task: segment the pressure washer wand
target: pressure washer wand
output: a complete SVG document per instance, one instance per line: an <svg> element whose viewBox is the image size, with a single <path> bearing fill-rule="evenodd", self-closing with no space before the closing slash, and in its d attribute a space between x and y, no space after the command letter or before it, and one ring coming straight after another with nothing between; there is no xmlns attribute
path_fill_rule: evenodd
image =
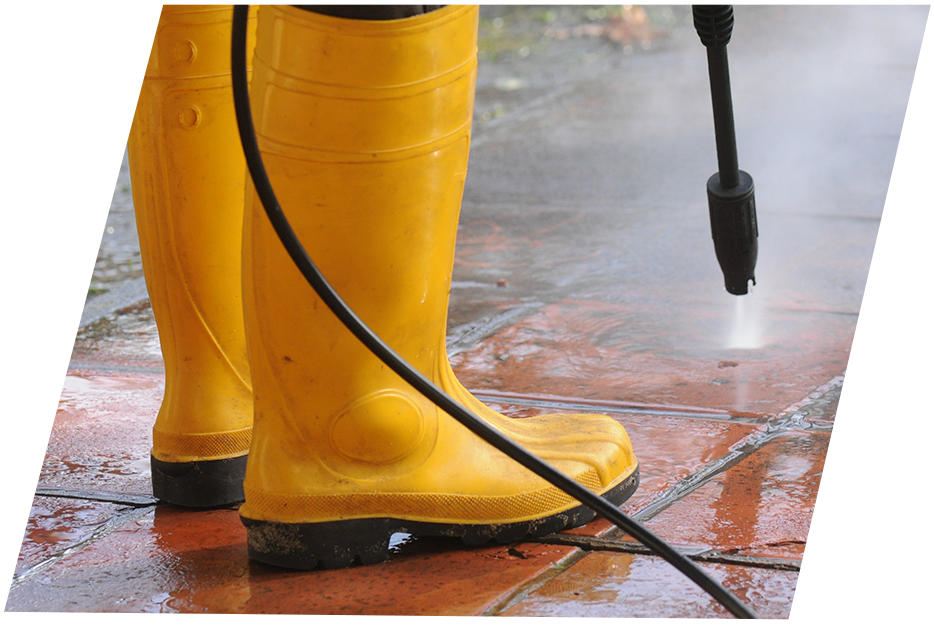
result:
<svg viewBox="0 0 934 627"><path fill-rule="evenodd" d="M753 179L748 173L739 170L735 134L727 50L734 22L732 5L722 6L694 5L693 10L694 25L707 52L719 170L706 182L712 234L716 255L724 275L725 288L733 295L747 295L749 279L755 284L754 272L757 258L757 240L758 234L755 205Z"/></svg>

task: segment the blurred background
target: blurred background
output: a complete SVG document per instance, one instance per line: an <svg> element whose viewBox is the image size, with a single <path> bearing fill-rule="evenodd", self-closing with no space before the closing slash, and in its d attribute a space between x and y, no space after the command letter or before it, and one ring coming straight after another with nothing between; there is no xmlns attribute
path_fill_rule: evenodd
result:
<svg viewBox="0 0 934 627"><path fill-rule="evenodd" d="M3 239L4 339L83 303L86 298L142 275L130 190L130 182L109 4L5 4L3 10L3 116L4 134ZM598 58L644 53L670 36L670 28L690 26L690 5L482 5L479 48L481 71L476 113L478 123L500 121L528 102L563 88L559 58L575 57L574 70L598 71Z"/></svg>
<svg viewBox="0 0 934 627"><path fill-rule="evenodd" d="M478 82L472 157L465 198L454 298L463 301L461 324L479 312L469 304L489 295L475 284L518 283L496 263L531 263L529 259L486 259L471 265L472 245L486 239L484 206L497 203L587 206L592 233L614 233L610 242L588 233L580 245L605 251L600 272L632 297L642 285L670 282L653 274L659 266L689 286L713 291L718 272L709 241L703 185L716 166L704 51L692 27L690 5L493 5L481 5ZM832 218L850 212L878 222L893 238L867 254L882 263L897 251L929 260L931 240L914 236L930 226L930 7L794 7L786 5L737 5L737 28L730 46L740 163L756 180L761 235L759 276L803 307L823 306L830 295L846 307L889 316L882 302L895 303L911 320L930 317L930 274L890 273L865 293L858 288L860 272L825 263L818 275L807 270L813 251L844 244L853 222ZM36 325L98 293L142 276L133 212L109 5L4 5L4 338ZM549 289L596 274L580 262L526 273L527 287L547 301ZM633 226L651 218L653 224L677 223L679 231L654 230L656 257L626 258L626 237L641 237ZM502 151L527 137L522 160ZM803 215L816 212L832 217L800 224ZM597 117L609 107L615 112L609 120ZM615 235L617 226L627 226L622 239ZM603 218L612 229L593 228Z"/></svg>

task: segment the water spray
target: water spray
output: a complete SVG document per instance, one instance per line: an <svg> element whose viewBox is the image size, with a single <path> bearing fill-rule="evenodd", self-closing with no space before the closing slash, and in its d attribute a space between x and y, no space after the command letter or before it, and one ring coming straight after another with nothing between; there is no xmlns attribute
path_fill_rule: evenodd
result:
<svg viewBox="0 0 934 627"><path fill-rule="evenodd" d="M748 173L739 170L735 134L727 50L734 22L732 5L720 6L695 6L693 10L694 25L707 52L719 170L708 179L707 188L712 236L718 261L723 272L726 291L737 296L748 294L748 280L755 284L754 272L757 258L757 242L758 232L756 216L753 179Z"/></svg>

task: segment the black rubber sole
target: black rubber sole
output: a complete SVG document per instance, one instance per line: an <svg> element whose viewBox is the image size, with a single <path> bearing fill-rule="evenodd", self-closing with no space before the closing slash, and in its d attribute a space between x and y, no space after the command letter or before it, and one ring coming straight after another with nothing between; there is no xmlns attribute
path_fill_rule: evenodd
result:
<svg viewBox="0 0 934 627"><path fill-rule="evenodd" d="M188 462L163 462L151 456L152 482L154 496L161 501L180 506L203 509L226 506L243 502L245 497L243 485L246 469L247 455L239 457L219 460Z"/></svg>
<svg viewBox="0 0 934 627"><path fill-rule="evenodd" d="M595 518L595 511L581 505L570 510L541 519L516 523L481 525L429 523L388 518L345 520L321 523L279 523L255 520L240 516L247 529L248 554L251 559L276 566L300 570L345 568L356 564L363 565L380 563L388 560L390 536L394 533L409 533L415 536L427 536L460 538L465 545L480 545L492 540L501 543L515 542L529 537L538 537L586 524ZM602 496L619 506L635 492L639 484L639 468L631 476Z"/></svg>

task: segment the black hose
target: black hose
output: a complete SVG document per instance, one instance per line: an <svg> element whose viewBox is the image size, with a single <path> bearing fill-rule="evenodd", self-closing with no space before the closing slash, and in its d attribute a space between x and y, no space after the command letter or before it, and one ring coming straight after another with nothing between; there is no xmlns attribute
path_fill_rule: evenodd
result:
<svg viewBox="0 0 934 627"><path fill-rule="evenodd" d="M702 588L738 618L758 618L738 598L715 581L682 554L627 516L609 501L591 492L571 478L517 445L459 403L411 366L369 329L344 302L318 270L295 235L278 202L264 168L252 120L246 62L246 45L248 6L239 4L234 10L231 56L233 88L237 122L247 164L257 193L273 227L293 261L316 293L350 332L401 378L464 426L500 451L609 520L667 561Z"/></svg>

